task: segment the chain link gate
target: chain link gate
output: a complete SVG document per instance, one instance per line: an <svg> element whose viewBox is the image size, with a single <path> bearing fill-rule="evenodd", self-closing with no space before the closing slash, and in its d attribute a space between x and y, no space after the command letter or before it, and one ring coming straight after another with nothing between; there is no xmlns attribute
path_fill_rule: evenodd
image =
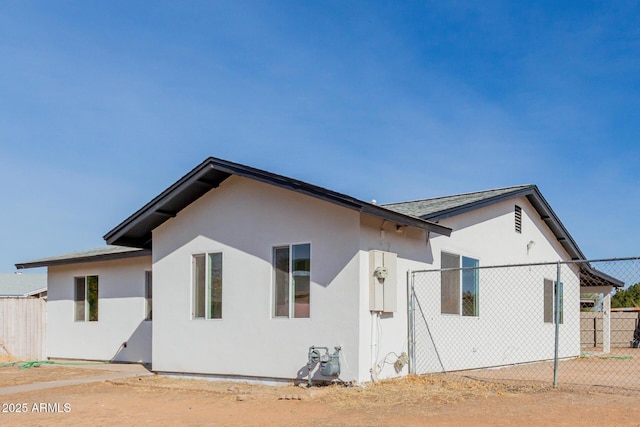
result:
<svg viewBox="0 0 640 427"><path fill-rule="evenodd" d="M610 311L610 300L616 289L640 283L640 258L616 259L493 266L479 266L408 272L409 369L411 374L447 373L496 382L523 382L528 384L597 386L640 391L640 349L631 347L640 311L630 312ZM593 307L581 308L581 299L592 301Z"/></svg>

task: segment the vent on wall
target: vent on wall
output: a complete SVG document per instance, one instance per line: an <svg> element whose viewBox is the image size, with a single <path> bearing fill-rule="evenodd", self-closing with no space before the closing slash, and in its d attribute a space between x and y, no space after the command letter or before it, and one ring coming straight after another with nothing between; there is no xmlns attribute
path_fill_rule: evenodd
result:
<svg viewBox="0 0 640 427"><path fill-rule="evenodd" d="M522 232L522 210L520 206L515 205L515 230L518 234Z"/></svg>

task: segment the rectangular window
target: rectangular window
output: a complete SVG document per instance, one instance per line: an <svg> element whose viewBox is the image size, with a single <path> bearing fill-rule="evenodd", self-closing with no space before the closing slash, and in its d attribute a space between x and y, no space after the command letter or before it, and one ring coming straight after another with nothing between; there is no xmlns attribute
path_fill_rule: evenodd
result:
<svg viewBox="0 0 640 427"><path fill-rule="evenodd" d="M475 259L446 253L441 253L441 268L450 270L441 271L441 314L452 314L466 316L479 316L479 275L478 271L479 261Z"/></svg>
<svg viewBox="0 0 640 427"><path fill-rule="evenodd" d="M559 303L559 312L555 313L555 291L554 287L557 282L549 279L544 279L544 323L554 323L554 318L557 318L559 323L563 324L563 284L561 281L558 289Z"/></svg>
<svg viewBox="0 0 640 427"><path fill-rule="evenodd" d="M299 244L282 247L273 248L273 265L274 269L273 288L273 317L283 317L308 318L310 314L310 275L311 269L310 244Z"/></svg>
<svg viewBox="0 0 640 427"><path fill-rule="evenodd" d="M152 271L145 271L145 320L152 320Z"/></svg>
<svg viewBox="0 0 640 427"><path fill-rule="evenodd" d="M75 289L75 293L74 297L75 305L75 321L98 321L98 309L99 299L98 276L87 276L85 277L74 277Z"/></svg>
<svg viewBox="0 0 640 427"><path fill-rule="evenodd" d="M193 256L193 307L192 318L222 319L222 253L207 253Z"/></svg>
<svg viewBox="0 0 640 427"><path fill-rule="evenodd" d="M478 303L479 278L478 271L479 261L475 259L464 257L462 257L462 316L479 316Z"/></svg>

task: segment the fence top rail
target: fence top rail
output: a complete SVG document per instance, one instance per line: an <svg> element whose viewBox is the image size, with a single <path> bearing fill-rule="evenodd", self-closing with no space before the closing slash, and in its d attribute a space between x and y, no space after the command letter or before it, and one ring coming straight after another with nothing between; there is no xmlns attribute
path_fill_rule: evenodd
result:
<svg viewBox="0 0 640 427"><path fill-rule="evenodd" d="M557 261L553 262L525 263L495 265L471 267L445 268L439 268L416 270L410 270L409 273L413 275L417 273L435 272L454 271L467 270L490 269L513 267L545 266L573 265L578 264L584 264L608 262L635 261L640 261L640 256L634 257L610 258L583 260Z"/></svg>

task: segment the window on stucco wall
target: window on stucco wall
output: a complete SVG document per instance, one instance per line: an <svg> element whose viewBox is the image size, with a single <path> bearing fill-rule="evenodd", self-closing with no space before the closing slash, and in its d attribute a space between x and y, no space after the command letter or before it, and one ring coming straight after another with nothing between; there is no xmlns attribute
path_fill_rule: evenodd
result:
<svg viewBox="0 0 640 427"><path fill-rule="evenodd" d="M145 271L145 320L152 320L152 271Z"/></svg>
<svg viewBox="0 0 640 427"><path fill-rule="evenodd" d="M557 282L550 279L544 279L544 323L554 323L554 319L558 317L558 323L563 324L563 283L560 282L558 291L559 305L558 313L554 316L555 310L555 291L554 287Z"/></svg>
<svg viewBox="0 0 640 427"><path fill-rule="evenodd" d="M222 319L222 253L206 253L202 254L193 255L193 299L192 318L217 319Z"/></svg>
<svg viewBox="0 0 640 427"><path fill-rule="evenodd" d="M97 274L92 276L75 277L75 293L74 297L75 301L75 321L98 321L98 309L99 297L98 278Z"/></svg>
<svg viewBox="0 0 640 427"><path fill-rule="evenodd" d="M441 254L441 268L450 270L441 271L441 314L447 314L469 316L479 316L479 271L477 268L480 262L476 259L443 252Z"/></svg>
<svg viewBox="0 0 640 427"><path fill-rule="evenodd" d="M287 246L275 247L273 251L273 267L274 271L273 284L273 308L272 313L273 317L309 318L310 314L310 289L311 267L310 244L296 244Z"/></svg>

